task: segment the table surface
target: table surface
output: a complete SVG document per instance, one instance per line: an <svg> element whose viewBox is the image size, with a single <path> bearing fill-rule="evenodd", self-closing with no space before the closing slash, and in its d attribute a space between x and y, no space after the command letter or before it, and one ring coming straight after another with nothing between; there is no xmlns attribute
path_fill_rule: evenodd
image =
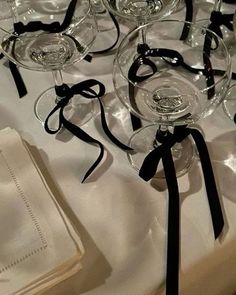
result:
<svg viewBox="0 0 236 295"><path fill-rule="evenodd" d="M0 94L0 129L9 126L16 129L30 146L39 153L42 161L40 165L45 174L50 177L57 189L56 196L64 209L79 230L86 252L82 262L84 268L79 274L56 286L47 292L48 295L58 294L85 295L139 295L162 294L158 289L164 281L165 276L166 254L167 208L168 195L164 184L155 180L148 183L139 178L137 172L129 165L126 154L109 141L102 130L99 114L82 127L88 133L103 142L107 150L103 165L85 183L81 184L81 179L98 154L98 148L84 143L65 130L56 135L48 135L34 114L34 103L41 92L53 85L53 79L51 74L20 69L28 90L28 95L19 100L9 69L1 65ZM197 124L203 131L209 149L227 224L224 236L220 242L214 242L213 233L201 167L196 159L189 173L178 179L181 202L181 284L184 284L185 273L198 262L215 252L235 237L236 227L236 136L235 125L226 116L220 107L210 116ZM94 57L91 64L83 62L74 65L67 71L63 72L65 82L78 82L92 77L104 83L107 91L103 99L109 124L113 133L123 142L127 142L132 132L128 112L118 100L114 93L111 74L113 55ZM183 19L184 11L172 16ZM209 288L208 295L215 290ZM218 292L222 283L218 282ZM185 294L196 294L193 292Z"/></svg>

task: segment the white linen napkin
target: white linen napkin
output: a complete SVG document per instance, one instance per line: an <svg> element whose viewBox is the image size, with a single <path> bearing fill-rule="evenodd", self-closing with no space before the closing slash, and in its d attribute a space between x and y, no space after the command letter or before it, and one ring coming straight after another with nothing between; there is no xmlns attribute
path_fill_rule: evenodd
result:
<svg viewBox="0 0 236 295"><path fill-rule="evenodd" d="M0 295L25 294L35 294L41 293L48 288L76 272L81 268L80 261L84 251L81 241L79 236L66 216L63 212L46 183L28 149L16 131L9 128L0 131Z"/></svg>

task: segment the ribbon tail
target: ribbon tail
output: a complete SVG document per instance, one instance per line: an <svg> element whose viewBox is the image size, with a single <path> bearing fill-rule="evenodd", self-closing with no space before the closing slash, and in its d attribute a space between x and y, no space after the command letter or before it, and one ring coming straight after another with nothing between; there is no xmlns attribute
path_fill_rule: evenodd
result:
<svg viewBox="0 0 236 295"><path fill-rule="evenodd" d="M101 120L102 126L104 130L104 131L110 140L116 145L120 148L124 150L131 150L133 149L129 147L118 140L110 131L107 125L104 109L101 99L98 96L99 106L100 104L101 116Z"/></svg>
<svg viewBox="0 0 236 295"><path fill-rule="evenodd" d="M180 243L179 239L180 235L180 209L179 192L175 169L173 160L170 148L162 157L165 174L169 195L168 218L168 224L167 247L167 260L166 283L166 295L178 295L179 291L179 253Z"/></svg>
<svg viewBox="0 0 236 295"><path fill-rule="evenodd" d="M98 145L100 149L100 151L99 155L97 159L93 164L87 171L85 175L82 180L82 183L89 177L96 168L101 161L104 155L104 146L97 140L93 138L79 127L73 124L64 118L64 115L62 118L62 123L64 127L74 135L80 139L87 143L92 143Z"/></svg>
<svg viewBox="0 0 236 295"><path fill-rule="evenodd" d="M159 146L152 151L146 156L142 165L139 171L139 176L146 181L148 181L155 176L157 169L159 163L162 156L163 156L163 152L161 151L161 147L163 146Z"/></svg>
<svg viewBox="0 0 236 295"><path fill-rule="evenodd" d="M9 62L9 67L15 83L20 98L24 97L27 93L27 90L25 84L21 75L16 65L10 61Z"/></svg>
<svg viewBox="0 0 236 295"><path fill-rule="evenodd" d="M119 24L114 15L110 12L109 13L110 17L113 22L116 29L117 35L115 40L113 44L109 47L103 50L102 50L91 52L93 54L103 54L108 52L112 50L117 44L119 40L120 36L120 29Z"/></svg>
<svg viewBox="0 0 236 295"><path fill-rule="evenodd" d="M213 171L207 146L203 137L201 133L196 129L191 129L191 134L196 144L198 150L204 177L209 204L212 220L214 232L215 239L217 239L221 233L223 229L224 225L224 220L221 206L219 196L217 190L216 184Z"/></svg>
<svg viewBox="0 0 236 295"><path fill-rule="evenodd" d="M193 16L193 5L192 0L185 0L186 11L185 20L187 22L192 22ZM183 29L180 39L181 40L186 40L189 34L190 29L190 25L186 23L185 22Z"/></svg>

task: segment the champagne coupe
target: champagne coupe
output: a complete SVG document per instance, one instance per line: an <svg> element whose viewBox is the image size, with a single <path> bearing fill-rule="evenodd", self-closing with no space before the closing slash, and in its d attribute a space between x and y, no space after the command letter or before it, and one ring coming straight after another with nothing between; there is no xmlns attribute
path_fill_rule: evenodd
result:
<svg viewBox="0 0 236 295"><path fill-rule="evenodd" d="M61 71L72 64L81 60L86 56L95 39L97 30L96 22L94 16L89 0L77 0L74 8L73 15L69 24L60 32L56 32L44 30L38 30L28 31L18 34L1 27L0 32L0 38L1 42L0 49L4 55L17 65L35 71L48 71L52 72L57 88L63 85L62 75ZM27 0L31 7L31 11L19 19L23 25L39 21L44 24L49 25L56 22L62 25L65 19L68 7L72 4L72 1L66 0L47 0L41 1ZM76 114L78 117L76 123L82 125L88 121L93 115L93 103L80 96L74 96L70 105L65 110L65 116L70 118ZM35 103L35 113L37 118L43 123L48 115L62 97L55 93L55 86L42 93ZM49 12L49 8L52 4L56 7L55 12ZM56 117L50 120L52 124L56 124Z"/></svg>
<svg viewBox="0 0 236 295"><path fill-rule="evenodd" d="M114 61L113 82L116 95L131 113L151 124L137 130L130 138L129 144L135 152L128 152L129 163L138 171L148 153L161 144L156 137L157 132L164 134L168 132L173 133L173 129L177 126L184 126L193 124L211 114L225 97L231 79L231 60L227 49L222 39L214 33L203 27L199 27L195 24L174 20L164 20L151 22L132 31L124 38L119 47ZM183 175L191 165L194 158L194 146L191 140L187 138L183 141L174 145L172 151L177 176ZM140 59L139 68L136 67L136 79L131 74L131 69L134 69L134 62L138 60L137 53L137 46L139 42L139 31L144 29L146 33L146 44L150 49L143 52ZM179 40L183 28L186 24L194 28L196 41L190 43ZM204 48L206 36L217 38L219 45L217 49L210 52ZM216 69L220 68L224 73L220 76L207 77L206 72L209 68ZM162 169L156 173L156 177L163 177ZM224 53L224 58L219 57L218 50Z"/></svg>
<svg viewBox="0 0 236 295"><path fill-rule="evenodd" d="M177 4L178 4L179 0L152 0L148 1L144 0L115 0L117 1L109 0L103 0L104 4L107 8L109 10L116 15L121 16L119 17L130 19L128 20L138 21L139 24L146 22L153 19L159 19L168 15L175 9Z"/></svg>
<svg viewBox="0 0 236 295"><path fill-rule="evenodd" d="M140 26L152 20L159 19L163 18L171 14L176 8L179 2L179 0L132 0L103 0L104 5L106 6L109 11L118 16L129 20L134 21ZM140 36L140 42L145 43L145 30L139 30Z"/></svg>

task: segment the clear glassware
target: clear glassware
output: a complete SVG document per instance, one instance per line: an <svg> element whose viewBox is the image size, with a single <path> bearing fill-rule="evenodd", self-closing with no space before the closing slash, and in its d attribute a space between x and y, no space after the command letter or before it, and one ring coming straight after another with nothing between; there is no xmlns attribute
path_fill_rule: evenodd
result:
<svg viewBox="0 0 236 295"><path fill-rule="evenodd" d="M172 133L174 127L194 124L205 117L213 113L216 107L223 101L229 86L231 75L231 60L227 49L223 41L213 32L192 23L188 23L197 33L194 42L190 43L179 40L185 22L173 20L165 20L161 21L155 21L132 31L124 38L119 47L114 61L113 80L116 95L131 113L151 124L138 130L130 137L129 144L135 151L128 153L129 162L138 171L147 154L160 144L156 139L156 135L159 130L163 132L168 131ZM177 176L183 175L189 168L194 157L194 146L189 138L175 145L172 150ZM150 62L145 64L144 58L139 68L137 74L140 79L136 80L131 77L130 69L138 57L137 48L139 41L139 31L145 29L146 34L146 44L157 54L147 54L145 58ZM214 82L209 86L204 71L204 65L207 61L213 69L221 69L225 74L218 76L214 75ZM217 38L219 44L218 49L210 52L204 50L205 35ZM181 55L186 66L178 65L178 58L166 55L158 56L162 48L176 51ZM155 175L163 177L162 169ZM193 69L200 69L190 71L189 66ZM216 53L221 50L221 56ZM225 55L222 59L222 51ZM149 67L150 63L155 66Z"/></svg>
<svg viewBox="0 0 236 295"><path fill-rule="evenodd" d="M116 1L110 0L103 0L104 5L114 14L124 18L138 22L144 23L148 20L149 21L155 19L159 19L168 15L175 9L177 4L178 4L179 0L152 0L148 1L144 0L120 0Z"/></svg>
<svg viewBox="0 0 236 295"><path fill-rule="evenodd" d="M6 30L2 26L0 30L0 49L7 58L19 66L35 71L49 71L53 73L56 87L63 85L62 75L61 71L67 67L81 60L86 56L96 37L97 29L96 21L89 0L78 0L74 12L71 22L68 27L59 33L48 32L40 30L25 33L18 35L12 31ZM41 1L27 0L30 4L31 10L26 15L18 16L18 20L25 24L35 21L40 21L46 24L50 24L58 21L61 25L64 20L67 9L71 1L67 0L47 0ZM69 117L76 113L78 120L77 124L82 125L90 119L93 115L93 103L79 96L74 96L70 105L67 109L69 113L64 116ZM35 103L35 114L40 121L44 122L47 116L61 97L58 97L55 92L55 86L42 93ZM51 5L58 8L49 12Z"/></svg>
<svg viewBox="0 0 236 295"><path fill-rule="evenodd" d="M0 21L2 20L6 20L6 21L12 18L16 13L17 10L17 14L20 15L27 13L29 10L30 12L30 6L28 2L29 1L17 0L1 0L0 3Z"/></svg>

